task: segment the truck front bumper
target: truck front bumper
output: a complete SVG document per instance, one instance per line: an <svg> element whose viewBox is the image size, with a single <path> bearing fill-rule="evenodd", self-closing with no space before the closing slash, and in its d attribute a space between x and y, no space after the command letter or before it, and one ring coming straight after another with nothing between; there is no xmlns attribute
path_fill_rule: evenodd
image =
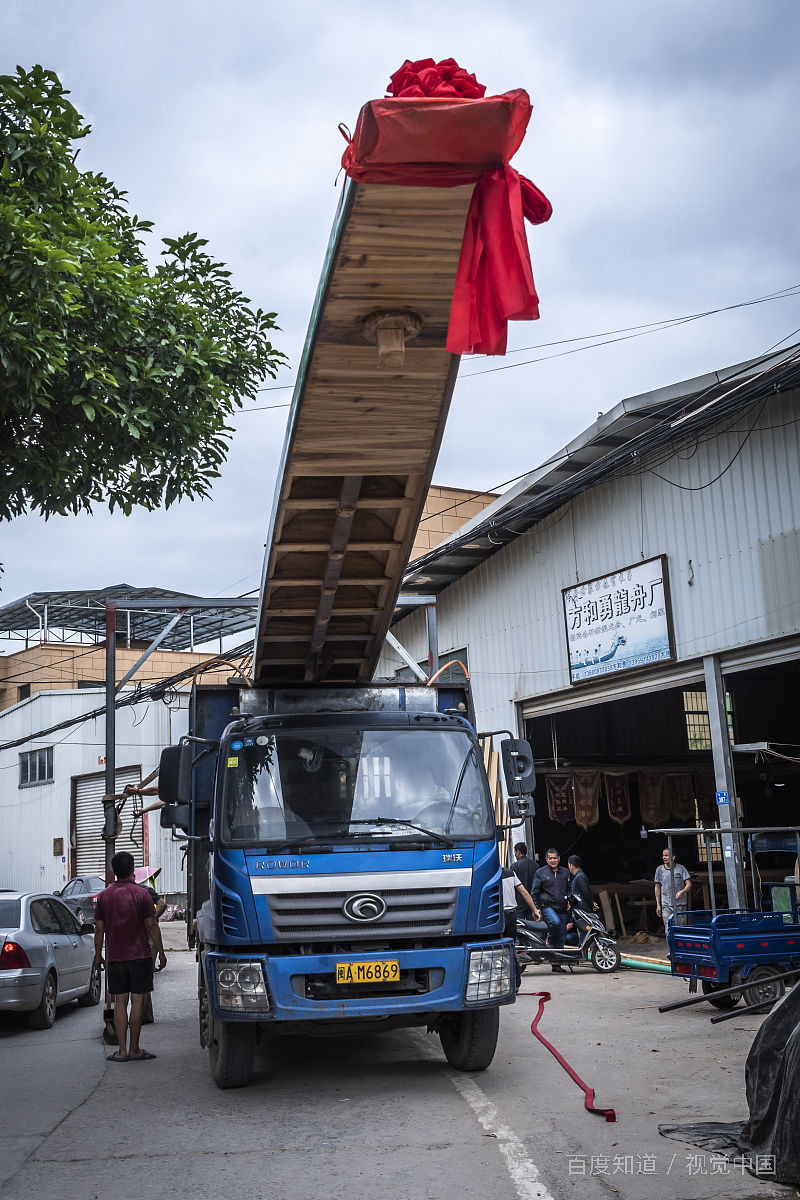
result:
<svg viewBox="0 0 800 1200"><path fill-rule="evenodd" d="M265 1022L376 1019L488 1007L514 1002L513 943L507 938L492 942L469 943L462 946L390 951L380 953L273 956L256 949L248 953L211 950L203 952L203 967L211 1012L215 1019ZM399 977L391 980L375 979L380 965L397 963L390 971ZM337 983L337 968L350 965L349 982Z"/></svg>

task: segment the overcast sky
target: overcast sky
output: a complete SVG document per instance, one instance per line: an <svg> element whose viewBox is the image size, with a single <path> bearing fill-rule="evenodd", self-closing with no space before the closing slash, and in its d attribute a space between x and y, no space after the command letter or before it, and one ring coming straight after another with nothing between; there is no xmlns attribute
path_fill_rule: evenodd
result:
<svg viewBox="0 0 800 1200"><path fill-rule="evenodd" d="M494 93L524 86L535 104L532 123L514 164L550 197L555 211L549 224L528 230L542 320L512 326L507 359L463 359L435 482L467 488L487 489L535 467L621 399L761 354L800 328L800 298L776 300L599 348L528 363L575 347L526 348L726 306L784 289L799 282L797 113L800 109L800 4L795 0L497 0L406 0L401 4L191 0L4 0L0 9L0 72L37 63L56 70L93 128L79 159L128 190L133 211L155 222L156 235L199 231L255 304L280 314L276 344L291 361L274 385L292 384L335 208L343 122L353 129L361 104L384 93L389 76L405 59L454 57ZM290 390L270 390L238 417L229 462L211 500L135 517L21 518L0 526L0 561L5 563L0 605L34 591L93 588L120 582L229 596L257 587L287 411Z"/></svg>

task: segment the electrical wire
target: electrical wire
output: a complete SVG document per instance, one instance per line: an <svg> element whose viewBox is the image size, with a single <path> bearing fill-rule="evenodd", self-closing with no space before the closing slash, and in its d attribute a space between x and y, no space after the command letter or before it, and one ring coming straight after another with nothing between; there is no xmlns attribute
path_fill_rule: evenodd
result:
<svg viewBox="0 0 800 1200"><path fill-rule="evenodd" d="M520 363L512 363L482 371L466 373L460 378L468 378L527 365L601 346L630 339L619 335L637 337L672 328L723 313L800 295L800 282L763 296L682 316L660 319L652 322L542 343L507 351L507 355L526 352L532 350L589 341L600 338L611 339L588 346L579 346L572 350ZM255 390L260 393L293 388L294 384L268 385ZM262 407L240 411L252 412L268 410ZM269 408L289 407L289 405L276 405ZM490 357L481 355L474 358L485 358Z"/></svg>
<svg viewBox="0 0 800 1200"><path fill-rule="evenodd" d="M719 481L735 463L748 441L758 420L767 404L767 398L762 403L750 427L733 456L725 467L712 479L700 485L693 486L681 484L662 475L657 471L650 469L649 473L660 479L664 482L680 490L691 492L697 492L702 491Z"/></svg>
<svg viewBox="0 0 800 1200"><path fill-rule="evenodd" d="M115 709L123 708L148 700L161 700L163 692L179 683L191 680L197 677L199 668L203 667L203 663L192 666L170 677L163 679L146 689L135 688L131 694L119 696L115 702ZM34 740L39 740L64 729L68 729L104 715L107 708L103 705L78 716L69 718L45 729L0 744L0 751L14 748ZM252 655L252 644L247 642L227 652L226 661L239 658L247 660ZM207 660L205 669L212 669L212 664L220 662L216 656Z"/></svg>

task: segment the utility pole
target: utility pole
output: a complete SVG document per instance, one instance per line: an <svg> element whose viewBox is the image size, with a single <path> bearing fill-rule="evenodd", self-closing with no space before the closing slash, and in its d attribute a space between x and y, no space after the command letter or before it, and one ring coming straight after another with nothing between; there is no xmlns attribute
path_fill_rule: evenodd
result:
<svg viewBox="0 0 800 1200"><path fill-rule="evenodd" d="M105 692L105 782L104 809L105 867L107 884L113 882L114 877L111 865L115 850L116 814L114 797L116 789L115 766L116 670L116 602L107 600L105 616L106 646L105 663L106 669Z"/></svg>

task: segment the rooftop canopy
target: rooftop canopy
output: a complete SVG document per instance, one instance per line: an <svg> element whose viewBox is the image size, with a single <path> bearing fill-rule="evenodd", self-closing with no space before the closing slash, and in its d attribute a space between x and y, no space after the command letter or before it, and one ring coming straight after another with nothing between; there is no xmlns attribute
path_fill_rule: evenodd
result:
<svg viewBox="0 0 800 1200"><path fill-rule="evenodd" d="M164 649L183 650L254 628L257 600L249 597L205 598L161 588L139 588L123 583L100 589L36 592L0 608L0 637L4 634L10 639L27 641L32 632L45 640L102 642L105 638L106 601L114 601L117 607L116 628L118 636L132 643L150 643L163 631L167 623L182 609L185 613L160 643Z"/></svg>

